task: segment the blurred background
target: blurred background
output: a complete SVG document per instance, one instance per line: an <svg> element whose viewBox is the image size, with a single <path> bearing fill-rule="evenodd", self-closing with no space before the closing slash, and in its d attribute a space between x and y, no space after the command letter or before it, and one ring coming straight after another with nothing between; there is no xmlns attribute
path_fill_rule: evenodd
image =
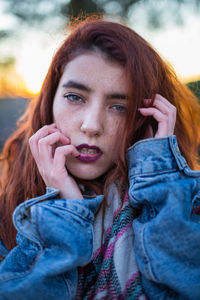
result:
<svg viewBox="0 0 200 300"><path fill-rule="evenodd" d="M1 150L5 140L13 131L16 127L16 121L24 111L29 99L36 97L40 90L44 78L53 55L62 42L69 33L67 26L72 16L82 18L87 14L97 13L110 20L117 21L123 21L146 39L175 70L182 82L190 87L196 95L200 98L200 0L115 0L111 1L99 0L0 0L0 130L0 150Z"/></svg>

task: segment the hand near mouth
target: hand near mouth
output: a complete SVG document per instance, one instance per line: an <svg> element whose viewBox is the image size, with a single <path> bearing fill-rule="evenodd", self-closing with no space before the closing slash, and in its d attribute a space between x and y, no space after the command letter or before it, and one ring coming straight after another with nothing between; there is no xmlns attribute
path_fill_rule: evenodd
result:
<svg viewBox="0 0 200 300"><path fill-rule="evenodd" d="M72 145L70 143L70 139L65 136L60 131L54 123L50 125L46 125L38 130L29 140L30 148L33 156L37 165L39 171L47 187L59 189L61 197L65 198L80 199L84 199L77 184L73 178L69 175L66 169L66 157L72 155L70 156L76 157L80 155L79 151Z"/></svg>

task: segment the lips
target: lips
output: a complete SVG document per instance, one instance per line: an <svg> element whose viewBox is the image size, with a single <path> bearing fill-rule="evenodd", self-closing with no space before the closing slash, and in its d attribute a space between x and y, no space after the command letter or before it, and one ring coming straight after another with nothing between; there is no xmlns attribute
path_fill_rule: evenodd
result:
<svg viewBox="0 0 200 300"><path fill-rule="evenodd" d="M80 155L76 158L83 162L90 163L95 161L99 159L102 155L103 154L100 148L94 145L82 144L81 144L76 147L76 149L79 151Z"/></svg>

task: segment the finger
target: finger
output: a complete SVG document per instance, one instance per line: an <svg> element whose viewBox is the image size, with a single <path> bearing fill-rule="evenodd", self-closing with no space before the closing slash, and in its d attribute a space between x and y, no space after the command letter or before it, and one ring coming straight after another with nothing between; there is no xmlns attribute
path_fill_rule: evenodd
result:
<svg viewBox="0 0 200 300"><path fill-rule="evenodd" d="M35 159L36 158L39 156L38 149L38 141L42 138L48 135L49 134L60 131L56 128L56 127L55 123L54 123L50 125L46 125L38 130L29 140L29 143L31 151Z"/></svg>
<svg viewBox="0 0 200 300"><path fill-rule="evenodd" d="M168 120L168 116L156 108L152 107L148 107L150 108L140 108L139 110L142 115L147 116L152 116L159 122L166 121Z"/></svg>
<svg viewBox="0 0 200 300"><path fill-rule="evenodd" d="M81 155L73 145L65 145L56 148L54 158L53 164L50 171L49 172L45 178L45 182L47 186L51 186L59 189L60 191L60 195L65 198L71 197L73 198L75 197L82 198L82 195L75 181L68 173L66 167L66 158L71 156L74 157Z"/></svg>
<svg viewBox="0 0 200 300"><path fill-rule="evenodd" d="M153 116L158 123L158 130L155 136L157 137L160 136L166 136L170 134L171 134L169 126L169 120L168 116L164 114L156 108L151 107L149 108L143 108L139 109L142 115L147 116Z"/></svg>
<svg viewBox="0 0 200 300"><path fill-rule="evenodd" d="M151 105L151 102L153 106L156 101L157 101L162 103L171 110L176 110L176 107L173 105L165 98L159 94L156 94L154 99L153 100L151 99L144 99L144 104L147 108L148 107Z"/></svg>
<svg viewBox="0 0 200 300"><path fill-rule="evenodd" d="M156 94L154 101L152 104L152 105L165 115L168 117L168 134L173 134L175 126L176 118L176 107L173 105L166 99L160 95L158 94ZM145 99L144 102L149 109L151 104L151 99Z"/></svg>
<svg viewBox="0 0 200 300"><path fill-rule="evenodd" d="M72 145L67 145L65 146L61 146L56 148L54 156L53 167L53 172L55 173L59 173L63 171L64 169L66 173L66 166L65 168L66 162L66 157L71 155L72 157L76 157L80 155L79 151Z"/></svg>
<svg viewBox="0 0 200 300"><path fill-rule="evenodd" d="M39 140L38 145L39 158L40 164L40 168L42 168L44 173L44 170L48 172L51 168L53 163L53 150L54 150L52 146L59 142L64 145L68 145L69 143L69 139L66 137L60 132L55 132Z"/></svg>
<svg viewBox="0 0 200 300"><path fill-rule="evenodd" d="M139 111L145 116L153 116L158 123L158 129L155 135L155 137L161 137L170 135L174 133L175 123L175 119L167 117L169 116L165 114L164 114L157 109L155 108L143 108Z"/></svg>
<svg viewBox="0 0 200 300"><path fill-rule="evenodd" d="M176 107L174 106L167 100L163 97L159 95L158 96L155 100L153 104L153 105L163 113L168 116L169 132L169 134L173 134L175 126L176 120Z"/></svg>
<svg viewBox="0 0 200 300"><path fill-rule="evenodd" d="M31 140L32 140L37 143L38 143L39 140L44 137L50 134L55 132L59 132L59 128L58 130L55 126L48 125L45 125L45 126L39 129L30 139Z"/></svg>
<svg viewBox="0 0 200 300"><path fill-rule="evenodd" d="M174 115L174 111L175 112L172 107L167 106L166 103L164 103L161 101L157 99L156 99L153 104L153 106L157 108L159 110L164 114L169 115L167 116Z"/></svg>
<svg viewBox="0 0 200 300"><path fill-rule="evenodd" d="M151 104L151 102L153 106L157 106L157 104L162 104L162 106L165 110L166 111L165 114L168 110L170 113L170 111L174 112L175 111L176 113L176 107L169 102L169 101L160 95L158 94L157 93L154 100L152 103L152 99L144 99L144 103L145 107L149 107Z"/></svg>
<svg viewBox="0 0 200 300"><path fill-rule="evenodd" d="M161 102L171 109L176 109L174 105L173 105L165 98L159 94L156 94L154 101L154 103L156 99L157 100Z"/></svg>

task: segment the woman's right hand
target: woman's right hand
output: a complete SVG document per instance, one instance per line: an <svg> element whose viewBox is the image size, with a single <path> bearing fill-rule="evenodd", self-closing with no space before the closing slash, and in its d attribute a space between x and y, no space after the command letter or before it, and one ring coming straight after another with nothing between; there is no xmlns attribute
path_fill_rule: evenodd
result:
<svg viewBox="0 0 200 300"><path fill-rule="evenodd" d="M50 125L46 125L38 130L29 140L30 148L33 156L37 165L39 171L47 187L59 189L61 197L66 198L83 199L83 197L78 186L73 177L68 174L66 167L66 156L70 155L74 157L78 157L79 153L75 147L70 144L70 139L65 136L56 126L56 124L52 124Z"/></svg>

